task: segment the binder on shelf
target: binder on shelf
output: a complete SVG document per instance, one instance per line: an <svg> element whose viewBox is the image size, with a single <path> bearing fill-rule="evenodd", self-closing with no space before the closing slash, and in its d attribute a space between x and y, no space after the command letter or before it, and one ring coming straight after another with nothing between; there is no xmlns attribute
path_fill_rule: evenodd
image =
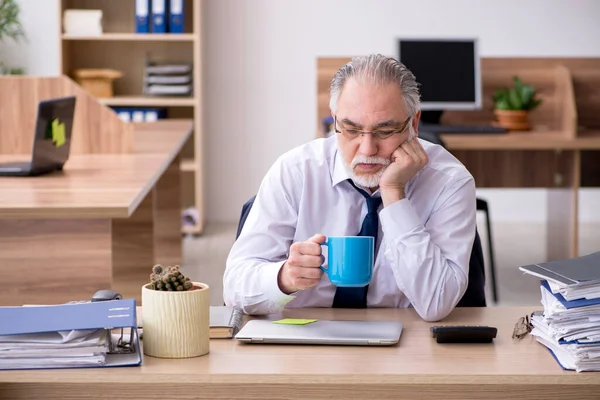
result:
<svg viewBox="0 0 600 400"><path fill-rule="evenodd" d="M184 32L184 4L185 0L170 0L169 9L169 32L179 34Z"/></svg>
<svg viewBox="0 0 600 400"><path fill-rule="evenodd" d="M131 122L131 110L127 108L117 107L111 107L117 114L121 121L126 122Z"/></svg>
<svg viewBox="0 0 600 400"><path fill-rule="evenodd" d="M152 16L152 23L151 25L152 33L167 33L167 27L166 0L152 0L151 4Z"/></svg>
<svg viewBox="0 0 600 400"><path fill-rule="evenodd" d="M113 106L112 108L123 122L154 122L160 119L163 119L167 117L167 110L164 108L142 108L138 107L134 108Z"/></svg>
<svg viewBox="0 0 600 400"><path fill-rule="evenodd" d="M0 326L0 370L11 369L40 369L106 367L129 366L140 365L142 361L137 328L135 298L109 301L69 303L65 304L44 306L0 307L0 320L4 321Z"/></svg>
<svg viewBox="0 0 600 400"><path fill-rule="evenodd" d="M150 0L135 0L136 33L149 33L150 29L150 22L149 24L150 16Z"/></svg>

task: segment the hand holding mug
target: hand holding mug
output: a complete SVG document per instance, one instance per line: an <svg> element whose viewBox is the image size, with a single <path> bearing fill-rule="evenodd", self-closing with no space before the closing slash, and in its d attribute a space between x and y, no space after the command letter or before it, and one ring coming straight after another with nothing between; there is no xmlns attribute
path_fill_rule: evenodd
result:
<svg viewBox="0 0 600 400"><path fill-rule="evenodd" d="M287 260L279 271L278 282L281 291L288 294L315 286L319 283L323 273L321 267L324 261L324 258L321 251L321 245L325 242L326 238L323 234L317 234L305 241L293 243L290 248L290 253Z"/></svg>

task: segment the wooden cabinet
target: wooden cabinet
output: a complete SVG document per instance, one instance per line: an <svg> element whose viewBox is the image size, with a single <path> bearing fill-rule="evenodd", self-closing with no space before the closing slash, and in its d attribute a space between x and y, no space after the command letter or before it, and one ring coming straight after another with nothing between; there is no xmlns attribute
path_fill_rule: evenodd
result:
<svg viewBox="0 0 600 400"><path fill-rule="evenodd" d="M112 69L122 72L123 76L113 82L113 96L108 98L98 98L101 103L111 107L147 107L165 109L167 118L191 118L194 122L194 133L183 149L181 160L182 182L182 209L193 207L198 211L198 218L195 226L181 227L185 233L200 234L203 230L205 217L203 195L204 182L203 178L202 99L202 0L184 0L184 33L157 33L137 34L135 27L135 0L57 0L59 5L60 29L60 72L72 78L75 70L83 68L104 69ZM192 65L193 87L193 95L185 97L179 96L156 96L142 95L147 60L164 63L186 63ZM83 35L65 34L63 23L64 11L69 9L102 10L102 21L103 31L101 35Z"/></svg>

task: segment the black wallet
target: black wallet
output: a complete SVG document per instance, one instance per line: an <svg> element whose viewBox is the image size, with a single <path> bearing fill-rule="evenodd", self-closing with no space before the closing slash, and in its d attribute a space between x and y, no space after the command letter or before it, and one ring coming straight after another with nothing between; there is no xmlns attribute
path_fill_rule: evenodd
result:
<svg viewBox="0 0 600 400"><path fill-rule="evenodd" d="M433 326L431 329L432 335L438 343L491 343L496 336L497 332L497 328L488 326Z"/></svg>

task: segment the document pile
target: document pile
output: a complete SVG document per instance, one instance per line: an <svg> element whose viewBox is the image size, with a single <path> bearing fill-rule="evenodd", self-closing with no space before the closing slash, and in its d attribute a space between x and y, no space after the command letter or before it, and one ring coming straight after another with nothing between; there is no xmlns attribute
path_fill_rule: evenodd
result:
<svg viewBox="0 0 600 400"><path fill-rule="evenodd" d="M139 365L141 361L137 332L135 299L130 299L43 306L0 307L0 370L11 369L65 368L134 365Z"/></svg>
<svg viewBox="0 0 600 400"><path fill-rule="evenodd" d="M0 369L16 369L41 368L99 366L105 365L108 349L107 331L102 329L94 330L77 330L29 334L21 334L0 336Z"/></svg>
<svg viewBox="0 0 600 400"><path fill-rule="evenodd" d="M520 267L520 271L542 278L541 285L541 302L544 309L542 313L535 313L532 317L531 323L533 327L531 334L536 337L536 340L548 348L558 362L564 369L578 371L600 371L600 251L581 257L567 260L536 264Z"/></svg>
<svg viewBox="0 0 600 400"><path fill-rule="evenodd" d="M144 79L144 89L143 91L145 95L189 96L190 98L193 94L193 86L192 65L188 64L155 64L146 66L146 73Z"/></svg>

